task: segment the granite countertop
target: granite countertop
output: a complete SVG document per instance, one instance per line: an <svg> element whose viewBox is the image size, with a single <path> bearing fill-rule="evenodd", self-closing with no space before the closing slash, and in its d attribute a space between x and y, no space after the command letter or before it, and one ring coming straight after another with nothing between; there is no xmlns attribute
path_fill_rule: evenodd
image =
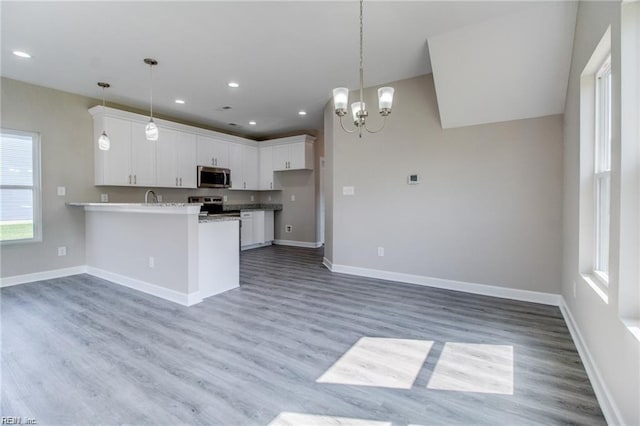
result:
<svg viewBox="0 0 640 426"><path fill-rule="evenodd" d="M223 211L236 211L240 210L245 211L258 211L265 210L282 211L282 204L268 203L252 203L250 204L223 204Z"/></svg>
<svg viewBox="0 0 640 426"><path fill-rule="evenodd" d="M111 206L116 207L122 206L124 207L131 206L142 207L140 206L149 207L179 207L200 206L203 204L199 203L110 203L88 202L68 202L67 205L72 206Z"/></svg>

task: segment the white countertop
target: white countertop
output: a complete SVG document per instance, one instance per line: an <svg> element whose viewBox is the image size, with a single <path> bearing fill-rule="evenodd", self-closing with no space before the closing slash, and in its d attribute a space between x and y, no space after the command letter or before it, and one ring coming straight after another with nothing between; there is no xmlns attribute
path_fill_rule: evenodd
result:
<svg viewBox="0 0 640 426"><path fill-rule="evenodd" d="M172 214L176 214L199 215L201 203L103 203L81 202L70 202L66 205L76 207L84 207L85 211L102 211L128 213Z"/></svg>

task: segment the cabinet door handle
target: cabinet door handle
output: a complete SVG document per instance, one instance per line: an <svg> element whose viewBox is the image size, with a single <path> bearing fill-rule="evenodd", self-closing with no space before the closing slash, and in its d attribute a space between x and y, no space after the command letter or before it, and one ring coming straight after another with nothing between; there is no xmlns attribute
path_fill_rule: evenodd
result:
<svg viewBox="0 0 640 426"><path fill-rule="evenodd" d="M178 186L178 177L174 178L176 179L175 185Z"/></svg>
<svg viewBox="0 0 640 426"><path fill-rule="evenodd" d="M134 174L134 184L137 184L137 176L138 175Z"/></svg>
<svg viewBox="0 0 640 426"><path fill-rule="evenodd" d="M181 187L182 185L182 177L179 178L180 184Z"/></svg>
<svg viewBox="0 0 640 426"><path fill-rule="evenodd" d="M273 184L274 183L270 182L270 189L273 189Z"/></svg>
<svg viewBox="0 0 640 426"><path fill-rule="evenodd" d="M213 156L211 159L211 162L212 166L215 165L214 158Z"/></svg>
<svg viewBox="0 0 640 426"><path fill-rule="evenodd" d="M130 173L128 176L128 181L130 185L132 182L132 177Z"/></svg>
<svg viewBox="0 0 640 426"><path fill-rule="evenodd" d="M246 182L243 182L243 186L245 190L246 188Z"/></svg>

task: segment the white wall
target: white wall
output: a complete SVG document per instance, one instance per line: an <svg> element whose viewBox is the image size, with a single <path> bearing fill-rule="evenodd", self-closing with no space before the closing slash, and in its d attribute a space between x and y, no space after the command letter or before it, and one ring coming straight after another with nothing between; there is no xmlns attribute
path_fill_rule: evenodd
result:
<svg viewBox="0 0 640 426"><path fill-rule="evenodd" d="M591 358L586 361L593 366L592 384L597 371L599 381L593 384L609 422L631 425L640 424L640 342L625 325L619 315L621 285L635 286L637 295L637 274L634 282L619 282L620 260L619 242L621 234L620 219L621 215L620 180L621 145L620 140L620 71L621 57L620 38L621 4L617 2L581 2L579 6L565 112L564 139L564 187L563 268L562 293L569 311L582 338L582 342ZM609 26L611 31L613 117L611 239L611 246L608 303L604 302L580 275L579 263L580 231L579 233L580 194L580 76L594 50ZM575 298L573 294L574 282L576 287ZM582 206L589 210L593 206Z"/></svg>
<svg viewBox="0 0 640 426"><path fill-rule="evenodd" d="M325 138L327 162L327 183L332 189L327 192L327 259L334 264L546 293L559 293L561 276L562 166L562 115L445 130L440 126L432 74L389 84L396 89L393 112L384 130L379 134L349 135L342 131L330 106L325 110ZM407 185L406 180L409 173L420 173L420 185ZM368 105L376 105L374 90L367 89L365 99ZM342 196L343 186L355 186L355 196ZM372 110L368 119L373 127L382 119ZM377 246L385 247L385 257L377 257Z"/></svg>

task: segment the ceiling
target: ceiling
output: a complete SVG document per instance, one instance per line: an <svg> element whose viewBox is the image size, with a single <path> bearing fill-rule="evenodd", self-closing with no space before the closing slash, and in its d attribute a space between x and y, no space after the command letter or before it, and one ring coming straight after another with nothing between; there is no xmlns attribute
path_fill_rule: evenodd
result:
<svg viewBox="0 0 640 426"><path fill-rule="evenodd" d="M322 128L323 111L334 87L345 86L354 89L358 87L358 1L238 1L200 2L173 1L91 2L1 2L1 76L95 98L102 97L97 81L109 82L112 87L106 91L107 102L147 110L149 103L149 67L142 62L145 57L156 58L159 63L153 71L154 111L163 115L257 138L273 135ZM432 1L368 1L364 3L365 67L365 87L431 73L427 38L487 21L541 7L541 2L505 1L492 2ZM12 54L13 49L31 53L32 59L19 58ZM227 86L230 81L237 81L241 86L234 89ZM175 104L175 99L184 99L185 105ZM300 110L306 110L307 116L298 116ZM258 122L254 127L248 124L250 119Z"/></svg>

